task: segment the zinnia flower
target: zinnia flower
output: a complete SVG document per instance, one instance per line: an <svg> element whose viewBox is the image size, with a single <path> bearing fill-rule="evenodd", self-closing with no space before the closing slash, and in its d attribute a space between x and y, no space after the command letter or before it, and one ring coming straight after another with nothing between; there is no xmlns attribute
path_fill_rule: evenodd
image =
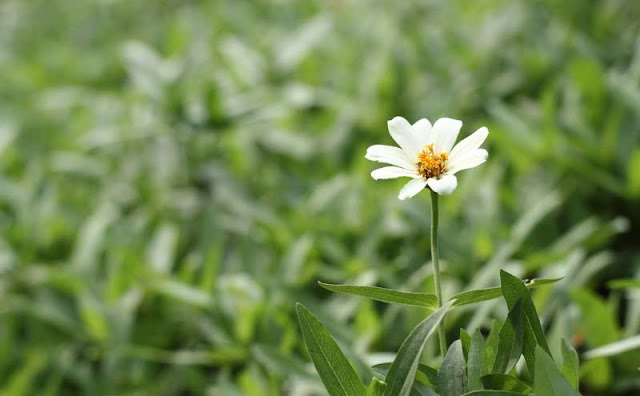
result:
<svg viewBox="0 0 640 396"><path fill-rule="evenodd" d="M401 177L408 177L413 178L400 190L399 199L403 200L414 196L427 186L435 192L441 195L450 195L457 186L457 179L455 175L458 171L475 167L486 161L489 152L479 148L488 135L488 128L482 127L453 147L462 126L462 121L448 118L439 118L433 126L427 119L421 119L412 125L405 118L397 116L388 122L389 133L393 139L400 147L381 145L375 145L368 148L365 158L375 161L392 165L374 170L370 175L375 179L389 179Z"/></svg>

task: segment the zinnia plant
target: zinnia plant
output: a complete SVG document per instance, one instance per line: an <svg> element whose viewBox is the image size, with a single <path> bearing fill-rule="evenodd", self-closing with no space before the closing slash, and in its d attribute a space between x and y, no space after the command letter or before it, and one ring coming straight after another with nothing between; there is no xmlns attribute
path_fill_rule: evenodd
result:
<svg viewBox="0 0 640 396"><path fill-rule="evenodd" d="M399 147L380 145L369 146L365 158L390 165L373 171L373 179L412 178L400 191L399 198L403 200L414 196L427 187L431 192L431 250L433 267L435 294L403 291L371 286L319 284L328 290L356 295L388 303L416 306L428 309L433 312L414 328L402 344L393 362L373 366L371 372L366 374L365 382L347 359L324 325L301 304L296 307L304 339L310 356L324 385L331 396L458 396L462 395L491 396L530 394L534 393L541 396L578 396L578 355L566 341L562 346L562 371L554 363L529 288L554 283L560 279L536 279L525 282L504 271L500 271L500 287L462 292L453 296L445 304L442 297L438 249L438 196L451 194L457 186L456 172L478 166L487 160L488 152L480 147L489 134L484 126L454 146L463 122L448 118L438 119L433 125L426 119L422 119L412 125L402 117L396 117L388 122L389 132ZM478 330L471 336L460 328L460 338L448 346L443 318L450 309L494 299L500 297L504 299L509 312L504 322L494 324L487 338ZM438 368L421 363L421 355L428 340L437 328L442 359ZM523 358L528 372L529 384L517 377L525 367L516 368L516 363Z"/></svg>

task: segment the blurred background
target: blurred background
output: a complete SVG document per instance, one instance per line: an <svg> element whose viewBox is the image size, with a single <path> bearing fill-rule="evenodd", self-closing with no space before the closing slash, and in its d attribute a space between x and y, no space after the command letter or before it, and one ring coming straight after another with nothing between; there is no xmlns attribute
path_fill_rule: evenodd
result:
<svg viewBox="0 0 640 396"><path fill-rule="evenodd" d="M396 198L404 180L374 182L369 174L378 165L363 159L367 146L392 143L385 122L398 114L410 120L447 116L463 120L462 138L485 124L491 132L485 146L491 154L486 165L460 174L457 192L441 201L441 248L445 295L499 284L498 268L525 278L565 276L562 281L533 293L555 354L563 336L582 352L640 333L640 51L640 2L618 0L600 1L293 1L1 0L0 7L0 395L325 395L307 356L293 307L301 301L324 321L358 367L391 360L409 330L429 312L420 309L386 305L322 290L315 282L354 283L418 291L433 289L429 261L429 194L404 202ZM633 395L640 391L639 350L581 361L582 390L584 395ZM459 328L488 330L493 320L505 317L504 303L498 300L452 312L447 323L450 342L458 337ZM425 352L426 361L437 366L435 341Z"/></svg>

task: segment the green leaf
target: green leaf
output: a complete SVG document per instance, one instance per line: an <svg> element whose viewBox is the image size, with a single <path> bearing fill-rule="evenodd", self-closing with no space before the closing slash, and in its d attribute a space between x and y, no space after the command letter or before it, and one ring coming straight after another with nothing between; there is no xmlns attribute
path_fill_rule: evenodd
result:
<svg viewBox="0 0 640 396"><path fill-rule="evenodd" d="M297 304L296 308L303 335L304 340L312 360L324 385L331 396L366 396L367 390L361 381L353 368L322 323L301 304Z"/></svg>
<svg viewBox="0 0 640 396"><path fill-rule="evenodd" d="M469 390L478 390L482 389L482 384L481 377L488 373L487 356L485 350L485 341L479 330L476 330L472 338L467 361L468 385Z"/></svg>
<svg viewBox="0 0 640 396"><path fill-rule="evenodd" d="M471 338L467 332L462 328L460 328L460 340L462 344L463 354L466 361L468 358L468 356L471 342Z"/></svg>
<svg viewBox="0 0 640 396"><path fill-rule="evenodd" d="M583 355L585 359L589 359L599 357L604 357L613 356L627 352L636 349L640 348L640 335L631 337L587 351Z"/></svg>
<svg viewBox="0 0 640 396"><path fill-rule="evenodd" d="M462 306L495 299L501 297L502 293L501 287L494 287L492 288L480 289L462 292L455 295L450 298L450 301L455 300L454 306ZM554 283L559 281L563 278L556 278L552 279L535 279L523 282L527 288L534 288Z"/></svg>
<svg viewBox="0 0 640 396"><path fill-rule="evenodd" d="M509 313L499 333L498 347L492 373L504 373L510 370L520 357L522 353L524 340L524 312L522 307L521 300L518 300Z"/></svg>
<svg viewBox="0 0 640 396"><path fill-rule="evenodd" d="M490 331L486 341L486 348L485 348L487 356L487 366L490 370L494 365L495 360L497 352L499 340L499 332L501 328L500 321L494 320Z"/></svg>
<svg viewBox="0 0 640 396"><path fill-rule="evenodd" d="M446 355L438 373L438 382L437 391L442 396L459 396L467 391L467 378L466 363L463 354L462 344L460 340L456 340L450 347Z"/></svg>
<svg viewBox="0 0 640 396"><path fill-rule="evenodd" d="M607 284L610 289L629 289L640 288L640 280L634 279L626 278L624 279L618 279L609 281Z"/></svg>
<svg viewBox="0 0 640 396"><path fill-rule="evenodd" d="M513 396L518 395L518 396L522 395L521 393L509 391L495 390L477 390L479 391L474 391L466 393L461 396Z"/></svg>
<svg viewBox="0 0 640 396"><path fill-rule="evenodd" d="M428 339L433 333L446 314L447 310L451 307L451 302L439 309L415 327L403 343L394 361L390 367L386 379L388 386L385 395L390 396L405 396L410 393L418 367L421 354Z"/></svg>
<svg viewBox="0 0 640 396"><path fill-rule="evenodd" d="M569 383L565 379L548 353L538 346L535 352L535 366L534 387L537 395L570 396L577 396L578 394L577 390L573 389Z"/></svg>
<svg viewBox="0 0 640 396"><path fill-rule="evenodd" d="M371 382L367 391L367 396L383 396L386 387L386 383L385 383L381 380L375 377L373 377Z"/></svg>
<svg viewBox="0 0 640 396"><path fill-rule="evenodd" d="M574 389L579 389L579 360L578 355L575 349L563 338L562 341L562 356L563 358L562 373L565 378Z"/></svg>
<svg viewBox="0 0 640 396"><path fill-rule="evenodd" d="M417 370L415 380L426 385L435 385L437 382L437 370L424 364L420 363ZM372 366L372 370L386 377L387 374L392 363L388 362L389 363L383 363Z"/></svg>
<svg viewBox="0 0 640 396"><path fill-rule="evenodd" d="M529 291L521 280L505 271L500 271L502 293L510 310L513 308L520 299L524 315L524 328L522 354L525 358L530 373L534 376L535 364L535 348L536 344L541 346L545 352L550 353L539 319L537 312Z"/></svg>
<svg viewBox="0 0 640 396"><path fill-rule="evenodd" d="M331 291L356 295L366 297L375 300L383 302L400 304L423 307L433 309L437 309L437 297L433 294L406 292L383 288L370 286L340 285L330 284L318 282L320 286Z"/></svg>
<svg viewBox="0 0 640 396"><path fill-rule="evenodd" d="M486 389L495 390L501 390L515 392L521 394L530 394L533 390L532 388L511 375L501 374L491 374L482 377L482 383Z"/></svg>

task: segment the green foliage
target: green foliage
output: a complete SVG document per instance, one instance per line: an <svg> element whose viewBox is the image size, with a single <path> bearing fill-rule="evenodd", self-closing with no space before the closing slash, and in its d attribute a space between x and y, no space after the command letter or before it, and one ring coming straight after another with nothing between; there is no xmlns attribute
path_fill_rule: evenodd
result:
<svg viewBox="0 0 640 396"><path fill-rule="evenodd" d="M428 308L433 310L437 309L437 297L433 294L417 293L405 292L377 287L365 286L343 285L335 285L319 282L320 285L327 290L357 295L367 297L371 299L384 302L416 306Z"/></svg>
<svg viewBox="0 0 640 396"><path fill-rule="evenodd" d="M568 396L577 396L578 394L577 390L572 388L558 369L555 363L547 353L538 345L535 352L536 360L534 384L536 392L541 395Z"/></svg>
<svg viewBox="0 0 640 396"><path fill-rule="evenodd" d="M323 382L327 390L331 396L365 396L368 392L353 368L329 333L321 322L314 316L302 305L298 303L297 308L298 316L305 343L319 375Z"/></svg>
<svg viewBox="0 0 640 396"><path fill-rule="evenodd" d="M438 373L437 386L437 391L440 396L457 396L466 393L468 386L467 372L465 359L463 353L461 341L457 339L449 348Z"/></svg>
<svg viewBox="0 0 640 396"><path fill-rule="evenodd" d="M454 117L465 121L460 139L486 124L489 161L481 168L460 174L457 193L441 200L440 239L445 297L499 285L499 268L522 278L564 279L549 286L530 290L553 358L559 363L563 337L580 353L580 391L586 395L638 395L638 350L617 343L640 335L640 303L635 285L640 277L640 171L639 4L633 1L374 1L145 1L1 0L0 5L0 340L0 393L10 395L275 395L320 396L326 392L306 353L294 305L299 300L325 324L361 377L367 379L365 362L391 361L406 335L424 318L426 309L382 304L346 294L334 295L316 285L318 279L334 284L379 285L390 289L429 294L434 292L428 262L428 198L424 194L402 204L396 198L403 181L375 182L368 175L376 166L362 158L369 144L391 144L385 121L399 114L409 119ZM497 299L451 309L446 320L447 340L454 341L461 328L484 333L488 366L493 366L499 333L509 310ZM429 341L420 360L431 367L439 367L437 342ZM517 364L514 375L531 386L526 370ZM602 313L613 323L588 323ZM614 337L599 335L606 328L615 328ZM610 280L628 279L625 287Z"/></svg>
<svg viewBox="0 0 640 396"><path fill-rule="evenodd" d="M421 355L427 341L444 317L451 304L449 303L436 311L418 325L412 331L403 343L399 350L395 360L390 367L385 379L387 386L385 395L392 396L404 396L409 395L417 372Z"/></svg>

